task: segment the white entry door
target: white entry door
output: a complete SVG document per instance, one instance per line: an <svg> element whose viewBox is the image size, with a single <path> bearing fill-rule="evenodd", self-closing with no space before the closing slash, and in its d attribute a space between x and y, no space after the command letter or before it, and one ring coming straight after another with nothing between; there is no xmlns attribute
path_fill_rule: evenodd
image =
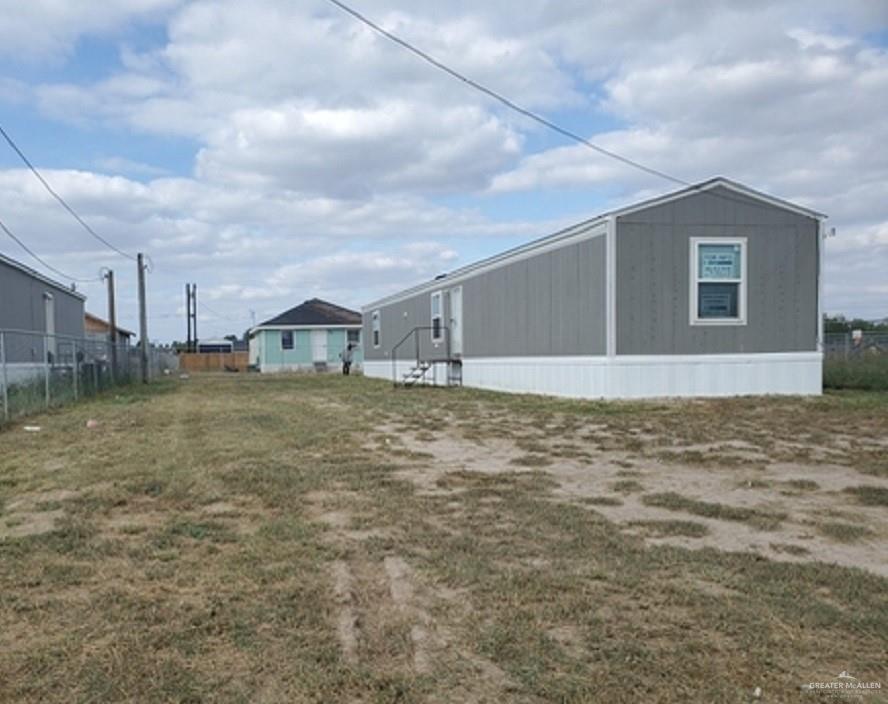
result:
<svg viewBox="0 0 888 704"><path fill-rule="evenodd" d="M311 338L312 358L313 362L327 362L327 330L311 330Z"/></svg>
<svg viewBox="0 0 888 704"><path fill-rule="evenodd" d="M55 308L53 295L48 292L43 293L44 303L45 325L45 330L47 337L47 361L50 354L55 359L57 353L57 345L55 335L56 330L55 323Z"/></svg>
<svg viewBox="0 0 888 704"><path fill-rule="evenodd" d="M463 351L463 305L462 286L451 289L450 294L450 325L449 323L451 341L450 342L452 356L461 356Z"/></svg>

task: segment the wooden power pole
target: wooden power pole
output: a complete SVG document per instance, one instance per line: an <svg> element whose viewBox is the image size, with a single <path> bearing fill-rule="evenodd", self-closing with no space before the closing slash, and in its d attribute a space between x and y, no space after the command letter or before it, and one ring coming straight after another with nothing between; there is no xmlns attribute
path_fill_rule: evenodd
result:
<svg viewBox="0 0 888 704"><path fill-rule="evenodd" d="M118 351L117 346L118 340L116 320L115 288L114 285L114 272L109 269L106 274L108 290L107 292L108 300L109 337L111 345L110 353L112 382L117 380L118 358Z"/></svg>
<svg viewBox="0 0 888 704"><path fill-rule="evenodd" d="M192 283L192 290L193 322L194 352L198 352L199 350L198 344L197 319L197 283Z"/></svg>
<svg viewBox="0 0 888 704"><path fill-rule="evenodd" d="M148 342L147 319L144 258L142 253L137 253L138 280L138 292L140 312L140 339L141 375L143 383L148 383Z"/></svg>
<svg viewBox="0 0 888 704"><path fill-rule="evenodd" d="M191 285L187 282L185 286L186 300L186 310L187 332L186 352L192 352L192 327L191 304Z"/></svg>

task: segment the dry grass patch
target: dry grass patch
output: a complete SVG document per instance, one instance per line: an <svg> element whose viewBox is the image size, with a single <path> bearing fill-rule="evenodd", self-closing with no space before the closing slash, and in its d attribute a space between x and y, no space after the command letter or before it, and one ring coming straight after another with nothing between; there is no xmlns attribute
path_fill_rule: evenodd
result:
<svg viewBox="0 0 888 704"><path fill-rule="evenodd" d="M721 529L761 536L747 527L788 514L781 531L798 530L793 517L798 501L815 515L822 497L873 516L873 537L832 547L842 553L879 545L878 492L841 490L853 481L815 478L823 489L781 496L778 482L740 492L736 467L710 464L704 445L716 418L729 418L738 436L716 454L789 456L789 443L804 437L846 471L871 473L867 486L883 488L875 444L888 420L884 402L862 394L812 399L749 399L670 403L589 403L461 390L398 390L367 379L309 376L195 375L187 382L130 391L35 419L45 430L34 438L13 427L0 432L0 521L16 520L16 513L59 513L46 533L0 537L0 700L22 702L116 701L323 702L580 702L601 699L617 702L746 701L757 685L774 701L794 701L800 684L853 663L857 673L876 678L883 666L888 620L887 581L867 571L818 562L832 538L810 538L811 554L801 554L782 531L767 534L773 560L742 546L730 552L713 547ZM613 481L638 481L657 497L660 480L677 486L689 476L655 462L664 450L701 452L708 495L661 499L668 507L648 506L636 492L607 496ZM723 486L742 507L701 500ZM838 417L849 431L843 439L829 432ZM102 433L84 431L85 418L97 417ZM677 511L705 517L699 521L668 519Z"/></svg>
<svg viewBox="0 0 888 704"><path fill-rule="evenodd" d="M676 511L684 512L715 519L748 523L761 530L772 530L778 527L787 517L786 513L768 511L760 509L732 506L724 504L707 502L691 499L674 492L655 493L642 496L642 502L646 505Z"/></svg>
<svg viewBox="0 0 888 704"><path fill-rule="evenodd" d="M817 528L822 534L835 541L845 543L852 543L872 535L872 531L868 528L857 524L835 521L822 522L817 524Z"/></svg>
<svg viewBox="0 0 888 704"><path fill-rule="evenodd" d="M883 487L868 485L859 485L861 486L847 487L844 491L845 493L853 496L860 504L868 506L888 506L888 487Z"/></svg>
<svg viewBox="0 0 888 704"><path fill-rule="evenodd" d="M661 521L649 520L647 521L634 521L627 524L637 533L647 537L658 538L670 536L678 536L694 538L702 537L709 534L709 530L705 525L689 521L672 520L668 521Z"/></svg>
<svg viewBox="0 0 888 704"><path fill-rule="evenodd" d="M617 481L612 483L610 487L612 491L623 494L637 493L644 490L644 486L638 481L631 479Z"/></svg>

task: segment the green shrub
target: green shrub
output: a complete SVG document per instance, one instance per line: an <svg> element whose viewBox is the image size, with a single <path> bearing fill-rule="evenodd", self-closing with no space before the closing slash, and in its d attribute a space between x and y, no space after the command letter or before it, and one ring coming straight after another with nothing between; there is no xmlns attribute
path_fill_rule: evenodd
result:
<svg viewBox="0 0 888 704"><path fill-rule="evenodd" d="M859 358L844 360L838 359L825 361L823 382L825 388L842 389L856 389L876 391L888 391L888 355L873 355Z"/></svg>

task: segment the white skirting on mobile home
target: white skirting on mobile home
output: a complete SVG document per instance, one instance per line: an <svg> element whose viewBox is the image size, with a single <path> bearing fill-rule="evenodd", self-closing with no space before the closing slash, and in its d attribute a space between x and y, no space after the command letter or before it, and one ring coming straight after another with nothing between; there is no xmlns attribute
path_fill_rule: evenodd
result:
<svg viewBox="0 0 888 704"><path fill-rule="evenodd" d="M462 363L462 381L464 386L517 393L533 393L574 398L628 399L670 397L709 397L770 394L791 395L816 395L822 393L822 354L817 352L797 353L609 357L517 357L465 359ZM392 380L393 371L391 362L365 361L365 376ZM428 375L429 384L446 385L446 368L438 364ZM397 379L410 370L411 362L398 362Z"/></svg>

